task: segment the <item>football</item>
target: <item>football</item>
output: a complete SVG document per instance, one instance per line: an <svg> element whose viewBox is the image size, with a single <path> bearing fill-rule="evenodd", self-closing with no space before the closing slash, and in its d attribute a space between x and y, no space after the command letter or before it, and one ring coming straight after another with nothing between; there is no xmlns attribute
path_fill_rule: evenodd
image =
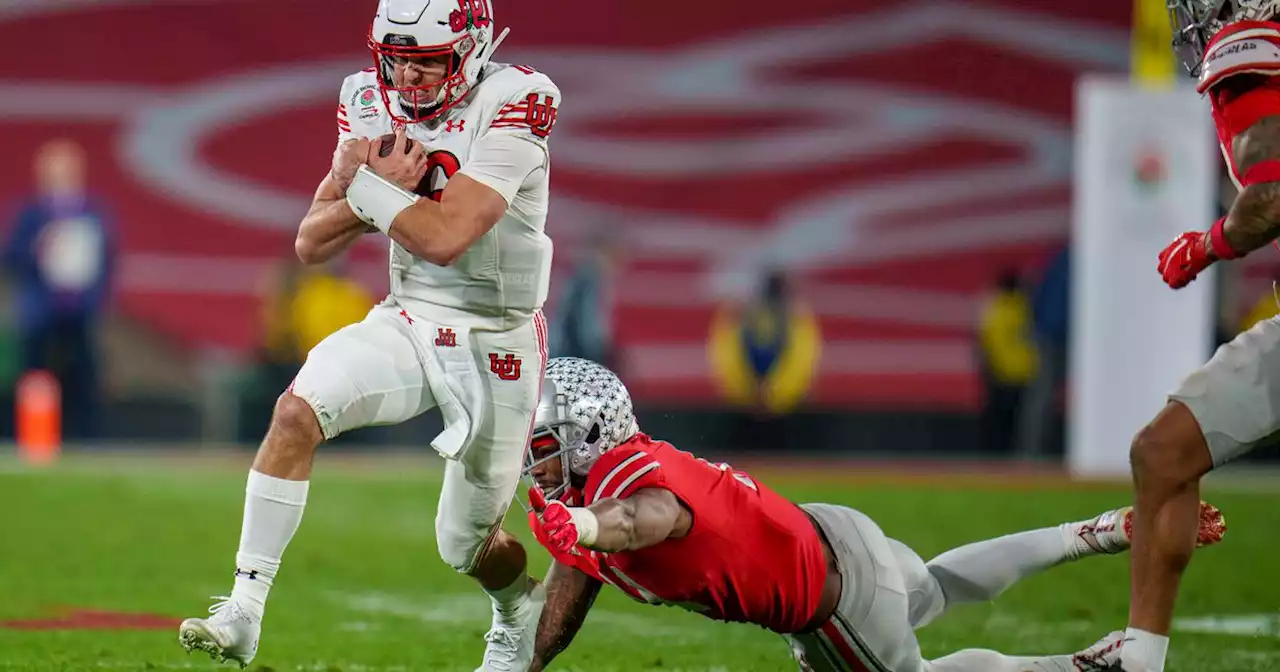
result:
<svg viewBox="0 0 1280 672"><path fill-rule="evenodd" d="M396 140L396 135L393 133L384 135L379 138L380 143L378 152L380 157L389 157L394 147ZM407 155L412 147L413 140L409 139L405 144L404 150Z"/></svg>
<svg viewBox="0 0 1280 672"><path fill-rule="evenodd" d="M396 138L395 133L382 135L378 140L378 155L381 157L388 157L394 149ZM421 197L430 197L432 189L430 183L430 170L425 170L419 182L413 192ZM408 154L417 141L410 138L405 144L404 153Z"/></svg>

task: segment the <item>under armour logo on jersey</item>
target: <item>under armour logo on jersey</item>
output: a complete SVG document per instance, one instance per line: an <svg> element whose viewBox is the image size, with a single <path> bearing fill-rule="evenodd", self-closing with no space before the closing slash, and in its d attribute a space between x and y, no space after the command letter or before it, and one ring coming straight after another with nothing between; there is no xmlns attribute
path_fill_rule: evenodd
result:
<svg viewBox="0 0 1280 672"><path fill-rule="evenodd" d="M445 132L465 131L465 119L458 120L446 120Z"/></svg>
<svg viewBox="0 0 1280 672"><path fill-rule="evenodd" d="M549 136L555 123L557 115L554 96L542 94L546 102L538 102L540 94L531 93L526 96L526 115L525 120L534 135L540 138L545 138Z"/></svg>
<svg viewBox="0 0 1280 672"><path fill-rule="evenodd" d="M401 310L399 314L401 316L411 325L414 324L414 321L410 315L405 310Z"/></svg>
<svg viewBox="0 0 1280 672"><path fill-rule="evenodd" d="M435 345L438 347L457 347L456 334L451 328L438 328L438 335L435 341Z"/></svg>
<svg viewBox="0 0 1280 672"><path fill-rule="evenodd" d="M512 381L519 380L521 375L521 368L522 360L511 354L507 354L501 358L496 354L490 352L489 357L491 371L501 380L508 381Z"/></svg>

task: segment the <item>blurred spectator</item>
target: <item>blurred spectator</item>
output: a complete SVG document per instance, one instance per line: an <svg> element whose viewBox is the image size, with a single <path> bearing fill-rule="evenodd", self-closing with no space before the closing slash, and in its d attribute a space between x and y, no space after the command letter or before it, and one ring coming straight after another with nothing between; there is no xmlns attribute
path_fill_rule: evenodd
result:
<svg viewBox="0 0 1280 672"><path fill-rule="evenodd" d="M1275 318L1280 312L1280 299L1277 295L1275 285L1270 289L1263 293L1244 316L1239 325L1238 332L1246 331L1262 320Z"/></svg>
<svg viewBox="0 0 1280 672"><path fill-rule="evenodd" d="M14 437L14 419L15 387L21 372L21 357L19 337L15 317L16 313L11 288L3 275L0 275L0 439L10 439Z"/></svg>
<svg viewBox="0 0 1280 672"><path fill-rule="evenodd" d="M985 391L985 397L980 422L983 445L989 450L1005 453L1014 451L1014 434L1027 385L1031 382L1037 371L1037 354L1032 335L1030 302L1017 271L1010 268L1000 275L995 294L984 307L980 320L979 351L980 370Z"/></svg>
<svg viewBox="0 0 1280 672"><path fill-rule="evenodd" d="M780 448L786 438L777 435L781 425L771 421L795 409L809 392L820 354L821 340L819 325L811 310L792 295L786 275L780 271L772 271L765 277L759 294L744 306L726 305L719 310L712 324L709 353L714 371L724 394L730 401L747 408L754 419L744 424L745 436L739 437L739 445L770 444L762 447Z"/></svg>
<svg viewBox="0 0 1280 672"><path fill-rule="evenodd" d="M305 353L300 353L294 332L292 314L292 304L298 292L298 286L305 267L295 261L280 261L269 268L259 287L261 326L261 340L258 350L258 382L268 395L277 395L288 386L301 364ZM256 427L250 434L258 434Z"/></svg>
<svg viewBox="0 0 1280 672"><path fill-rule="evenodd" d="M242 400L239 434L242 441L253 442L265 432L277 396L287 388L311 349L330 334L346 326L363 320L375 301L364 287L345 276L345 256L323 265L303 266L291 261L282 262L272 267L260 292L262 303L262 340L255 383Z"/></svg>
<svg viewBox="0 0 1280 672"><path fill-rule="evenodd" d="M623 244L616 235L601 233L590 245L587 255L578 261L570 277L561 284L550 329L549 343L553 357L578 357L602 363L615 371L620 371L613 340L616 299L615 275L622 262Z"/></svg>
<svg viewBox="0 0 1280 672"><path fill-rule="evenodd" d="M87 190L84 148L70 140L61 139L48 142L37 152L34 165L37 191L22 207L3 253L4 266L12 275L17 296L17 321L22 370L48 369L57 377L62 387L64 431L66 438L90 438L95 435L99 390L98 337L99 319L107 305L116 252L112 224L102 204Z"/></svg>
<svg viewBox="0 0 1280 672"><path fill-rule="evenodd" d="M322 340L337 330L364 319L374 304L374 299L364 287L346 276L345 256L324 265L305 267L298 282L295 295L290 305L291 325L294 338L298 362L303 361L308 353Z"/></svg>
<svg viewBox="0 0 1280 672"><path fill-rule="evenodd" d="M1065 382L1068 363L1070 296L1070 248L1067 244L1052 258L1035 292L1033 300L1033 316L1036 348L1039 356L1039 370L1025 397L1018 430L1018 442L1023 457L1039 457L1051 452L1051 440L1057 437L1051 432L1057 417L1058 395Z"/></svg>

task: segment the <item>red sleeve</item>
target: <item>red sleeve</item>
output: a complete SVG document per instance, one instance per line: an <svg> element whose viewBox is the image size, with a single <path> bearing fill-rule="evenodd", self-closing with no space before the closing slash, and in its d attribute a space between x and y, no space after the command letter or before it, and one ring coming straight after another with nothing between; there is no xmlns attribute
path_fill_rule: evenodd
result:
<svg viewBox="0 0 1280 672"><path fill-rule="evenodd" d="M585 503L590 504L605 498L625 498L643 488L664 487L666 483L661 464L643 442L631 441L608 451L599 458L591 470L585 491Z"/></svg>
<svg viewBox="0 0 1280 672"><path fill-rule="evenodd" d="M1265 116L1280 115L1280 77L1270 77L1265 83L1251 87L1243 92L1224 91L1219 94L1219 113L1229 135L1233 138L1252 126Z"/></svg>

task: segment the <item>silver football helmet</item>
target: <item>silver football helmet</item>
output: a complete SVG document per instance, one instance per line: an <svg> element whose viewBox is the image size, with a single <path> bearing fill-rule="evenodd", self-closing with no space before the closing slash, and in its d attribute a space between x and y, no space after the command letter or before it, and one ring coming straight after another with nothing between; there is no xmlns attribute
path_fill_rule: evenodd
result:
<svg viewBox="0 0 1280 672"><path fill-rule="evenodd" d="M638 431L631 398L626 388L614 372L600 364L580 358L563 357L551 359L548 363L535 416L531 444L526 450L524 475L528 476L533 469L547 461L557 459L561 462L563 482L552 491L544 493L550 500L559 497L569 488L571 476L585 477L596 460L605 452L632 438ZM532 445L553 439L556 445L552 452L535 459Z"/></svg>
<svg viewBox="0 0 1280 672"><path fill-rule="evenodd" d="M1211 40L1224 26L1237 21L1269 21L1280 12L1280 0L1167 0L1173 31L1173 48L1184 66L1193 76L1198 75L1207 48Z"/></svg>

